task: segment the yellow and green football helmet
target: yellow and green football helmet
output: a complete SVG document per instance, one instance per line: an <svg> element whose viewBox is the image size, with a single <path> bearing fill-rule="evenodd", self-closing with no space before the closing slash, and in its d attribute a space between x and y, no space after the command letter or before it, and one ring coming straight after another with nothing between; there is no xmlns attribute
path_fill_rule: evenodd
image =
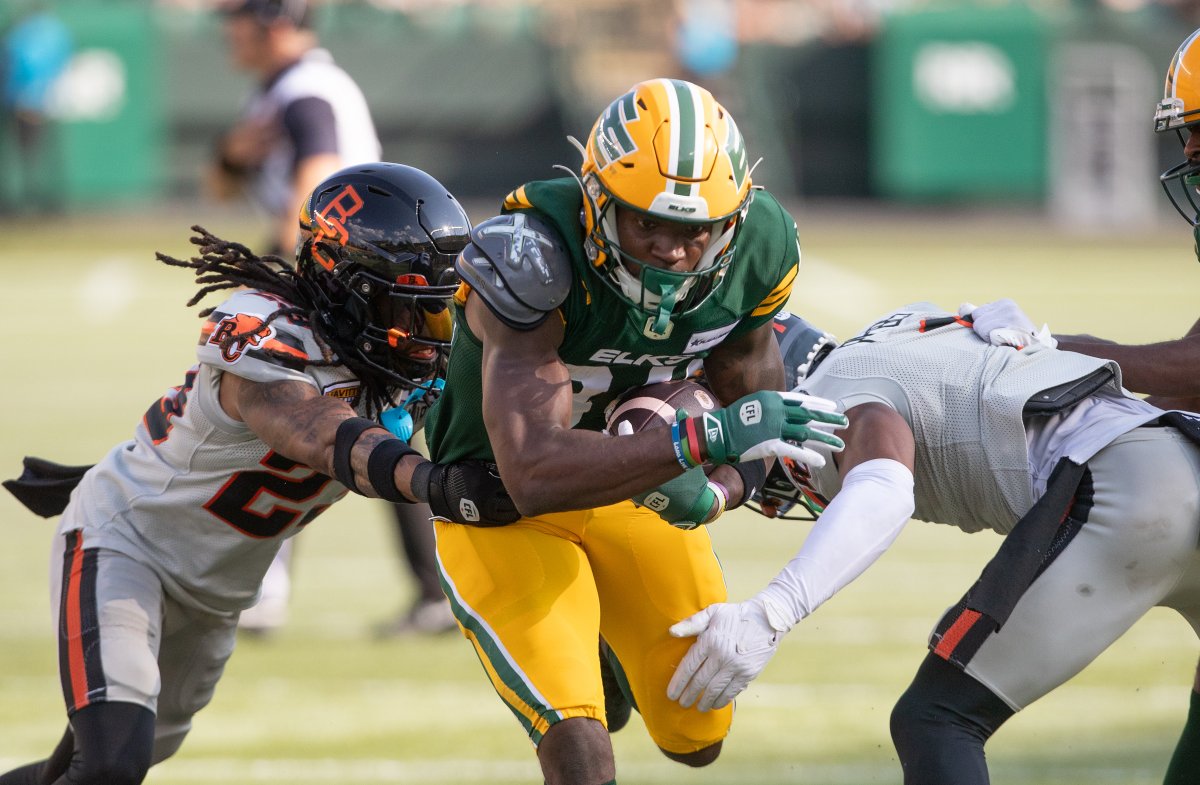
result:
<svg viewBox="0 0 1200 785"><path fill-rule="evenodd" d="M1168 68L1163 98L1157 106L1154 119L1156 132L1174 131L1185 146L1193 125L1200 123L1200 29L1190 35L1178 48ZM1160 181L1171 202L1180 215L1192 225L1196 244L1195 251L1200 259L1200 164L1186 160L1160 174Z"/></svg>
<svg viewBox="0 0 1200 785"><path fill-rule="evenodd" d="M594 125L585 148L581 176L584 193L585 248L595 270L626 302L652 317L653 331L664 332L672 317L695 309L718 287L733 256L737 234L751 201L751 177L744 140L733 118L706 89L682 80L656 79L637 84L605 109ZM695 270L687 273L662 270L625 254L636 266L636 275L623 265L614 211L616 204L669 221L712 224L711 240Z"/></svg>

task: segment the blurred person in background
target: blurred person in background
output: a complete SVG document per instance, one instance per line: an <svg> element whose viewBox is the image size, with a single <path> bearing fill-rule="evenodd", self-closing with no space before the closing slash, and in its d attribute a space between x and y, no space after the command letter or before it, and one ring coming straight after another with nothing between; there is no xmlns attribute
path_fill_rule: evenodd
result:
<svg viewBox="0 0 1200 785"><path fill-rule="evenodd" d="M302 239L293 266L196 229L200 254L186 261L159 254L161 262L193 271L199 289L189 306L213 292L232 292L220 305L204 309L196 360L181 384L153 402L132 435L92 467L63 467L27 458L25 475L3 485L39 515L62 515L52 546L50 589L61 683L70 724L51 757L0 775L0 785L136 785L151 766L175 754L190 731L194 715L209 703L235 646L238 616L252 605L278 548L351 491L397 503L428 501L443 518L460 520L463 505L486 511L500 523L517 517L492 468L479 462L435 467L381 424L382 415L415 391L435 389L453 330L448 301L458 286L454 258L469 239L470 222L455 198L429 174L411 167L380 162L345 168L319 184L301 212Z"/></svg>
<svg viewBox="0 0 1200 785"><path fill-rule="evenodd" d="M380 144L366 99L356 83L319 44L312 26L312 8L308 0L232 0L220 6L227 46L233 65L259 79L259 87L247 101L240 120L221 137L209 180L213 194L222 199L237 197L245 190L271 218L271 233L265 247L266 253L289 255L296 245L296 215L305 196L325 177L344 166L379 159ZM402 557L417 585L417 600L396 619L381 624L375 632L383 635L451 630L454 626L448 603L437 584L432 525L428 509L421 505L395 505L388 512L394 519ZM277 630L287 621L294 545L288 541L267 574L260 603L242 615L242 629L263 636Z"/></svg>
<svg viewBox="0 0 1200 785"><path fill-rule="evenodd" d="M18 181L14 202L2 204L3 212L16 211L46 212L60 208L62 167L61 154L50 104L53 85L66 68L70 60L73 46L70 33L65 24L41 2L36 2L6 31L1 44L3 59L0 63L0 74L3 78L3 107L8 133L15 142L17 160L13 170Z"/></svg>
<svg viewBox="0 0 1200 785"><path fill-rule="evenodd" d="M257 78L259 86L246 102L238 122L219 139L209 180L214 196L225 199L247 194L272 218L271 232L262 251L278 255L291 253L296 245L296 218L303 200L322 179L343 166L379 159L381 148L368 106L360 88L320 45L311 24L312 10L307 0L231 0L220 7L228 52L233 65Z"/></svg>

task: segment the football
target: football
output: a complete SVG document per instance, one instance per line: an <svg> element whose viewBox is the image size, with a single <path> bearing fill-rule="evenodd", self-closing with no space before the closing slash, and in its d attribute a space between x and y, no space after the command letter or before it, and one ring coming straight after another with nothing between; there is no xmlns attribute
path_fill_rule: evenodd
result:
<svg viewBox="0 0 1200 785"><path fill-rule="evenodd" d="M718 409L718 402L708 388L693 379L660 382L633 389L611 403L606 411L606 431L616 436L622 423L628 423L630 432L636 433L649 428L668 426L675 421L677 410L683 409L690 417Z"/></svg>

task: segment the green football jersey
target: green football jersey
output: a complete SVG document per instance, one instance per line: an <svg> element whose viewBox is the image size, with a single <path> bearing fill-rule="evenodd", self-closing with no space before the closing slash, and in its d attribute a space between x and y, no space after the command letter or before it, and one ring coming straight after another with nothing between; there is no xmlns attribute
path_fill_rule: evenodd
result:
<svg viewBox="0 0 1200 785"><path fill-rule="evenodd" d="M795 221L767 191L757 190L737 239L734 257L717 289L698 307L686 314L674 316L664 335L651 330L653 317L627 304L592 270L584 252L584 234L580 218L582 194L573 178L529 183L507 199L535 212L557 229L570 252L572 279L568 295L558 310L564 322L564 340L557 353L570 372L574 394L571 427L601 431L606 406L625 391L653 382L682 379L699 369L704 358L725 339L760 327L786 305L800 260ZM482 418L481 343L467 325L462 303L455 302L455 335L448 365L445 390L428 414L425 433L432 460L445 463L466 458L494 459Z"/></svg>

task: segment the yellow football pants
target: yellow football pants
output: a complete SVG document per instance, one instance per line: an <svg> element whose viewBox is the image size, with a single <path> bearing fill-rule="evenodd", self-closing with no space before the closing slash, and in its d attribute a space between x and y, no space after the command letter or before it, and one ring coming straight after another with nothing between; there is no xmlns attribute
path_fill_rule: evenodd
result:
<svg viewBox="0 0 1200 785"><path fill-rule="evenodd" d="M649 510L625 502L607 507L528 518L504 527L482 528L437 522L437 546L443 585L466 637L471 641L495 689L523 725L536 745L554 722L579 716L605 721L597 646L600 634L619 658L650 736L661 749L685 754L709 746L726 737L732 718L732 706L702 713L668 700L665 690L674 670L694 639L674 639L667 631L672 624L727 596L723 577L705 528L686 531L669 526Z"/></svg>

